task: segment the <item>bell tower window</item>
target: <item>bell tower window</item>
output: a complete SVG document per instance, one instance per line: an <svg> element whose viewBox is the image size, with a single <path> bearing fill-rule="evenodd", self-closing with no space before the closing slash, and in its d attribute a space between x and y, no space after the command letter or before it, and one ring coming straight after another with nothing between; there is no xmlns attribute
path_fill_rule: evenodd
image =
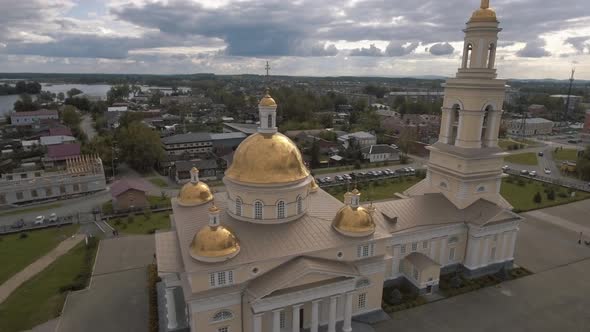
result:
<svg viewBox="0 0 590 332"><path fill-rule="evenodd" d="M257 219L262 219L263 217L263 206L262 202L258 201L257 200L254 204L254 218Z"/></svg>
<svg viewBox="0 0 590 332"><path fill-rule="evenodd" d="M489 47L488 48L488 60L487 65L488 63L488 69L492 69L494 68L495 56L496 49L494 43L490 43Z"/></svg>
<svg viewBox="0 0 590 332"><path fill-rule="evenodd" d="M453 145L455 144L458 133L460 116L460 107L458 104L454 104L452 109L451 116L451 126L450 130L451 134L450 140L450 144Z"/></svg>
<svg viewBox="0 0 590 332"><path fill-rule="evenodd" d="M471 67L471 61L473 49L473 47L471 43L470 43L466 46L463 58L463 68L467 68Z"/></svg>
<svg viewBox="0 0 590 332"><path fill-rule="evenodd" d="M489 113L492 109L491 106L487 106L485 110L484 109L484 114L482 122L481 137L482 147L486 147L487 146L486 142L486 138L488 125L488 117Z"/></svg>
<svg viewBox="0 0 590 332"><path fill-rule="evenodd" d="M272 122L272 114L268 114L267 121L267 128L271 128L273 127Z"/></svg>

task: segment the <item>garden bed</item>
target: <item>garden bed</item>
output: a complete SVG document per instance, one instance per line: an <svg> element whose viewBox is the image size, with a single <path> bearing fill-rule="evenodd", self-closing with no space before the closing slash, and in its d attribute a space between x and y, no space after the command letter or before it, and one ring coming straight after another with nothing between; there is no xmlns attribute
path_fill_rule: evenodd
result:
<svg viewBox="0 0 590 332"><path fill-rule="evenodd" d="M478 278L468 279L460 275L452 274L444 275L440 277L439 286L439 292L446 297L450 297L462 294L482 288L496 285L502 282L511 280L526 276L532 273L526 269L521 267L517 267L506 272L501 271L495 274L483 276Z"/></svg>

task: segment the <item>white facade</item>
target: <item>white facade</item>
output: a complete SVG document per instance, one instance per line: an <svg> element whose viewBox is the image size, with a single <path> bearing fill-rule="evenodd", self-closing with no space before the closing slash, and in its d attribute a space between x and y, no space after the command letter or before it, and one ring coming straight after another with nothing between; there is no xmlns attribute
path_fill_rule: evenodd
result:
<svg viewBox="0 0 590 332"><path fill-rule="evenodd" d="M518 119L508 120L504 122L508 134L519 136L527 136L546 135L552 133L554 122L543 118L529 118L524 120Z"/></svg>
<svg viewBox="0 0 590 332"><path fill-rule="evenodd" d="M13 112L11 115L11 124L15 126L25 126L32 125L38 123L42 120L46 120L50 119L59 120L58 111L40 110L39 111L25 112Z"/></svg>

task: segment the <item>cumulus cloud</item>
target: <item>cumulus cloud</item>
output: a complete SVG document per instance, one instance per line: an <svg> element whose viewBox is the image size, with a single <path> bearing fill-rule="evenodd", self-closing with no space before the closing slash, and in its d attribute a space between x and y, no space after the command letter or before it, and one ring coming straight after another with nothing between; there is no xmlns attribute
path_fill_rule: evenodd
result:
<svg viewBox="0 0 590 332"><path fill-rule="evenodd" d="M367 48L359 48L351 50L350 53L351 56L363 56L376 57L383 56L383 53L381 49L377 47L373 44L372 44Z"/></svg>
<svg viewBox="0 0 590 332"><path fill-rule="evenodd" d="M419 45L419 43L417 42L410 43L406 45L403 43L392 41L387 46L385 51L386 55L394 57L397 56L402 56L407 55L413 52Z"/></svg>
<svg viewBox="0 0 590 332"><path fill-rule="evenodd" d="M590 49L590 36L583 36L579 37L570 37L565 40L565 43L568 44L572 45L579 53L583 53L585 48L586 49Z"/></svg>
<svg viewBox="0 0 590 332"><path fill-rule="evenodd" d="M437 56L446 55L452 54L454 51L454 47L447 42L443 43L438 43L433 45L429 48L429 52L433 55Z"/></svg>
<svg viewBox="0 0 590 332"><path fill-rule="evenodd" d="M541 39L542 38L538 38L534 40L526 43L525 47L518 51L516 55L520 57L537 58L546 57L552 54L544 48L546 44L545 40Z"/></svg>

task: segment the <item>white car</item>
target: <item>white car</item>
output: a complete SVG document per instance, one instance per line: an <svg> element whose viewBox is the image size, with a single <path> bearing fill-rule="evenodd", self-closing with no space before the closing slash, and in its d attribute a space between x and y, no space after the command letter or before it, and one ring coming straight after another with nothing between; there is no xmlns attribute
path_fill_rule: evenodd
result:
<svg viewBox="0 0 590 332"><path fill-rule="evenodd" d="M537 172L535 171L531 171L530 170L529 175L533 177L537 175Z"/></svg>
<svg viewBox="0 0 590 332"><path fill-rule="evenodd" d="M545 168L544 171L545 174L551 174L551 170L549 168Z"/></svg>
<svg viewBox="0 0 590 332"><path fill-rule="evenodd" d="M42 215L40 215L35 218L34 225L42 225L45 221L45 217Z"/></svg>
<svg viewBox="0 0 590 332"><path fill-rule="evenodd" d="M49 222L57 222L58 219L56 213L51 213L49 217Z"/></svg>

